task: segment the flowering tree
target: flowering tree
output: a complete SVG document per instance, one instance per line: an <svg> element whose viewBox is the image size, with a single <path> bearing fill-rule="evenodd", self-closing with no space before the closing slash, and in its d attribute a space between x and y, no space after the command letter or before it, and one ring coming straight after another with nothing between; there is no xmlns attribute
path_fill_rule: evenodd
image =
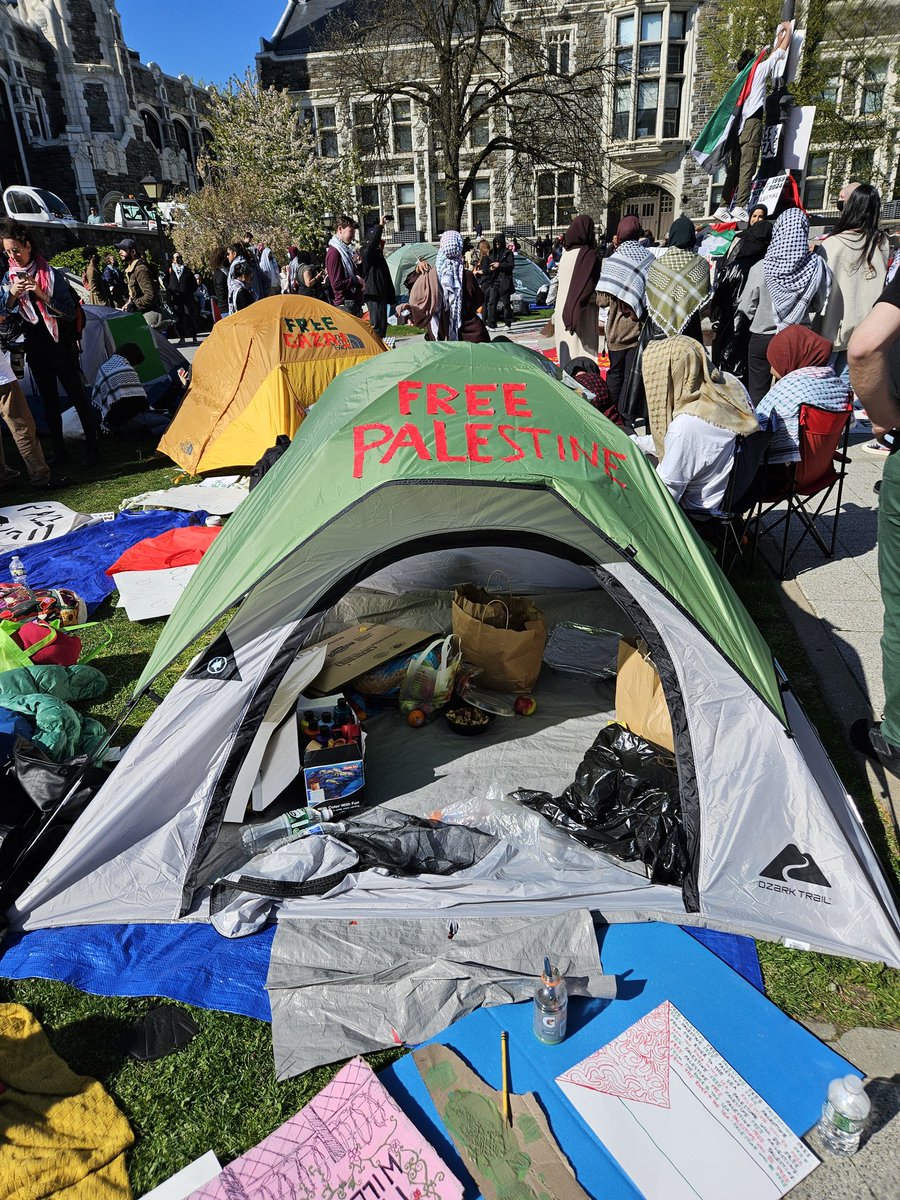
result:
<svg viewBox="0 0 900 1200"><path fill-rule="evenodd" d="M233 77L224 89L211 88L208 118L212 137L197 165L203 186L195 193L180 198L185 206L172 238L178 250L192 263L208 263L212 253L249 231L283 257L288 244L314 248L321 242L324 213L336 214L352 205L357 166L352 158L329 163L317 157L313 135L286 92L262 87L254 71L241 78Z"/></svg>

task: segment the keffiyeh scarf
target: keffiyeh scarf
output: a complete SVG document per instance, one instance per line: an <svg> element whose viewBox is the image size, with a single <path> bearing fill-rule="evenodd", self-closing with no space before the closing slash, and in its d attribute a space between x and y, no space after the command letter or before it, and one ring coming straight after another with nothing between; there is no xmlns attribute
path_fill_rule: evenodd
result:
<svg viewBox="0 0 900 1200"><path fill-rule="evenodd" d="M599 281L596 290L613 296L633 310L638 319L644 315L646 279L649 269L655 260L653 254L633 240L629 240L619 247L614 254L603 262Z"/></svg>
<svg viewBox="0 0 900 1200"><path fill-rule="evenodd" d="M782 213L775 224L771 242L764 258L764 275L771 299L778 331L790 325L804 322L808 317L812 303L825 279L830 291L831 273L825 259L809 250L809 219L801 209L793 208Z"/></svg>
<svg viewBox="0 0 900 1200"><path fill-rule="evenodd" d="M666 251L650 266L646 280L646 302L649 313L655 323L668 336L675 336L682 333L693 316L708 301L710 288L710 273L707 261L689 250L673 248Z"/></svg>
<svg viewBox="0 0 900 1200"><path fill-rule="evenodd" d="M349 246L345 243L335 234L330 239L328 245L339 253L346 274L349 279L353 281L357 270L352 251Z"/></svg>
<svg viewBox="0 0 900 1200"><path fill-rule="evenodd" d="M440 285L443 300L448 310L448 318L447 341L458 341L462 317L463 269L462 253L463 249L463 239L458 231L449 230L442 235L435 264L435 268Z"/></svg>
<svg viewBox="0 0 900 1200"><path fill-rule="evenodd" d="M845 410L849 404L847 384L836 376L831 366L808 366L792 371L776 382L756 408L761 422L774 413L776 432L769 449L767 461L774 463L799 462L799 413L803 405L835 412Z"/></svg>
<svg viewBox="0 0 900 1200"><path fill-rule="evenodd" d="M25 321L35 326L41 317L53 341L57 343L59 335L58 323L50 308L42 301L34 299L30 293L23 293L18 299L18 310ZM10 260L9 273L11 282L18 275L27 276L34 280L45 294L52 299L53 281L52 273L48 263L42 256L34 254L27 266L21 267Z"/></svg>

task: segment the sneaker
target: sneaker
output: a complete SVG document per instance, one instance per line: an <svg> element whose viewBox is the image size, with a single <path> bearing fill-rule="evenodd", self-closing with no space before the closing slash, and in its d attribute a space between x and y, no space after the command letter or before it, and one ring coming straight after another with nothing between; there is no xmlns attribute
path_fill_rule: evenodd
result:
<svg viewBox="0 0 900 1200"><path fill-rule="evenodd" d="M882 734L880 722L871 722L863 717L852 724L849 731L850 742L854 749L868 757L879 762L885 770L900 778L900 749L887 741Z"/></svg>
<svg viewBox="0 0 900 1200"><path fill-rule="evenodd" d="M890 453L889 448L876 440L862 445L862 450L867 453L876 457L886 458Z"/></svg>
<svg viewBox="0 0 900 1200"><path fill-rule="evenodd" d="M738 222L749 223L749 212L744 208L740 206L735 206L731 212L731 219Z"/></svg>
<svg viewBox="0 0 900 1200"><path fill-rule="evenodd" d="M726 206L722 205L712 214L712 220L719 223L729 222L733 220L732 214Z"/></svg>

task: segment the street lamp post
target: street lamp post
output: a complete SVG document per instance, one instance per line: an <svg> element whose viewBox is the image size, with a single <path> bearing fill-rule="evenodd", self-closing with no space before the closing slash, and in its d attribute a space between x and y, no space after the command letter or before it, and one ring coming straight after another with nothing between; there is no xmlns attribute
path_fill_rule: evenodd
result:
<svg viewBox="0 0 900 1200"><path fill-rule="evenodd" d="M166 251L160 211L156 206L162 198L164 184L153 176L146 176L140 182L147 198L155 210L158 236L160 245L161 260L160 265L161 270L165 271L166 265Z"/></svg>

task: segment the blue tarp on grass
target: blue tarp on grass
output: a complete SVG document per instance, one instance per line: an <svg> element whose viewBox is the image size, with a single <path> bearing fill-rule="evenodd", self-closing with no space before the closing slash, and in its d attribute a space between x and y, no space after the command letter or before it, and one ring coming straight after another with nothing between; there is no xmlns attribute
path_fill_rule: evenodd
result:
<svg viewBox="0 0 900 1200"><path fill-rule="evenodd" d="M105 574L106 569L118 560L122 553L137 542L175 528L205 522L207 512L188 513L165 510L151 510L146 512L121 512L113 520L82 527L60 537L0 554L0 580L9 578L9 562L17 553L22 559L30 586L36 588L68 587L85 601L89 615L114 589L113 579Z"/></svg>

